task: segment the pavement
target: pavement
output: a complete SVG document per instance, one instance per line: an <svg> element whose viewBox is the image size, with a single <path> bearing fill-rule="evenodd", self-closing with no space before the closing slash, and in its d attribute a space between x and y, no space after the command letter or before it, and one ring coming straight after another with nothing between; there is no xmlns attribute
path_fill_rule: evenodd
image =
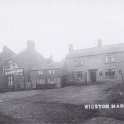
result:
<svg viewBox="0 0 124 124"><path fill-rule="evenodd" d="M110 124L111 121L111 124L122 124L123 121L119 121L114 119L101 117L97 117L93 116L94 112L88 112L80 109L83 104L92 104L97 102L104 101L105 103L107 96L108 95L104 93L104 89L105 90L111 86L112 85L101 84L99 85L83 86L79 87L73 86L57 89L39 90L24 91L12 92L1 93L0 96L0 124L91 124L89 123L96 124Z"/></svg>

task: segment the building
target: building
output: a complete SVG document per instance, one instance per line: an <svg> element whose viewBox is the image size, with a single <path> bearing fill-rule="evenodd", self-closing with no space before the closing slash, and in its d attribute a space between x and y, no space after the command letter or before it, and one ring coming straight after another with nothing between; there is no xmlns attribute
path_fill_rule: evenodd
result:
<svg viewBox="0 0 124 124"><path fill-rule="evenodd" d="M16 62L19 67L24 69L24 75L25 83L25 87L31 89L29 88L33 89L31 88L36 88L38 81L37 83L35 79L32 78L36 78L34 73L34 75L32 75L32 70L41 70L42 68L47 66L47 64L51 62L50 59L47 59L42 56L35 48L35 44L34 41L29 40L28 42L27 40L27 48L23 51L20 53L15 56L17 57L14 57L14 61Z"/></svg>
<svg viewBox="0 0 124 124"><path fill-rule="evenodd" d="M0 54L0 90L3 89L7 89L9 86L9 82L8 84L9 80L8 78L5 74L5 71L13 66L9 64L11 63L9 63L12 59L12 58L16 56L16 55L13 51L8 48L9 47L4 46L2 52Z"/></svg>
<svg viewBox="0 0 124 124"><path fill-rule="evenodd" d="M66 55L65 63L67 71L69 72L72 78L83 83L94 82L99 82L108 80L111 81L123 81L124 73L124 44L117 44L102 46L102 45L101 41L99 41L97 46L92 48L78 50L69 47L69 52L67 56Z"/></svg>
<svg viewBox="0 0 124 124"><path fill-rule="evenodd" d="M46 76L46 80L47 84L52 84L56 87L61 87L61 83L62 73L62 64L60 63L53 63L49 64L46 68L45 66L44 71Z"/></svg>
<svg viewBox="0 0 124 124"><path fill-rule="evenodd" d="M53 62L53 61L51 57L47 58L45 58L35 49L35 45L34 41L27 41L27 45L26 49L19 53L20 54L15 54L13 51L6 47L4 47L2 52L0 54L0 90L3 89L11 89L15 90L26 89L33 89L45 87L47 88L48 85L48 88L52 86L53 87L60 87L61 83L61 65L57 63Z"/></svg>
<svg viewBox="0 0 124 124"><path fill-rule="evenodd" d="M27 48L23 51L18 54L15 54L13 51L6 47L4 47L2 52L0 54L0 88L13 89L28 89L37 88L35 87L39 85L36 84L43 81L39 80L39 76L37 76L37 82L36 79L35 74L32 74L32 71L35 70L42 70L42 68L47 67L48 64L53 63L52 59L50 58L45 58L35 49L35 45L34 41L27 41Z"/></svg>
<svg viewBox="0 0 124 124"><path fill-rule="evenodd" d="M16 55L12 50L5 46L4 45L2 52L0 54L0 70L3 71L4 71L4 68L7 68L9 64L8 61L12 60Z"/></svg>
<svg viewBox="0 0 124 124"><path fill-rule="evenodd" d="M31 72L31 82L36 82L31 84L33 84L33 86L31 87L36 88L50 88L57 87L61 87L61 78L62 76L61 65L57 63L52 63L48 65L47 66L42 68L43 69L33 70Z"/></svg>

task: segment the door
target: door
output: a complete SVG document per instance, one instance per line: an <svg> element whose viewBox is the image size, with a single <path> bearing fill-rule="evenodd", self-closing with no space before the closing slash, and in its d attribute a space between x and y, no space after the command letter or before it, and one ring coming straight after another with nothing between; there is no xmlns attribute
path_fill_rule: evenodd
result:
<svg viewBox="0 0 124 124"><path fill-rule="evenodd" d="M96 82L96 71L98 70L95 69L93 70L88 71L91 73L89 73L90 77L90 81L95 82Z"/></svg>

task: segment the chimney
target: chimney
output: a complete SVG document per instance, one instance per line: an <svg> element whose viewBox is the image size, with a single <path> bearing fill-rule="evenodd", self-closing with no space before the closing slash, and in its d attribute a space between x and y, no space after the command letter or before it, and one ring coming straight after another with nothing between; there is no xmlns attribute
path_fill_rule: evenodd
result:
<svg viewBox="0 0 124 124"><path fill-rule="evenodd" d="M35 44L33 40L28 40L27 43L27 49L31 50L35 49Z"/></svg>
<svg viewBox="0 0 124 124"><path fill-rule="evenodd" d="M4 46L3 49L4 52L8 51L8 50L7 46Z"/></svg>
<svg viewBox="0 0 124 124"><path fill-rule="evenodd" d="M100 39L98 39L97 43L97 47L100 47L98 48L102 47L102 40Z"/></svg>
<svg viewBox="0 0 124 124"><path fill-rule="evenodd" d="M70 44L69 47L69 52L72 52L74 50L73 45L74 44Z"/></svg>

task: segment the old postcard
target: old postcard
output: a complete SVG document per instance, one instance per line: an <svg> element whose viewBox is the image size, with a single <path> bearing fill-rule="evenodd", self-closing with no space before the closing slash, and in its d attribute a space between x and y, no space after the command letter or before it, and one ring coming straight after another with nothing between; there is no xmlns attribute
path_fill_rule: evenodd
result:
<svg viewBox="0 0 124 124"><path fill-rule="evenodd" d="M124 124L124 0L0 0L0 124Z"/></svg>

